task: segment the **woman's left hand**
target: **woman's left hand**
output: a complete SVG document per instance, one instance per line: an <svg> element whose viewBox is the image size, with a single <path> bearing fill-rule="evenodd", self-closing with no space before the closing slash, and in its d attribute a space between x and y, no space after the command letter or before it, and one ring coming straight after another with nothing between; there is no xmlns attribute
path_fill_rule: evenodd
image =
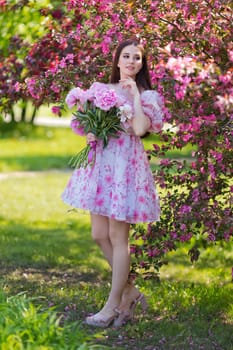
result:
<svg viewBox="0 0 233 350"><path fill-rule="evenodd" d="M86 136L87 145L88 144L89 144L93 142L97 141L97 140L96 136L92 133L89 132Z"/></svg>
<svg viewBox="0 0 233 350"><path fill-rule="evenodd" d="M125 78L127 79L122 79L119 81L123 89L127 89L133 97L134 96L139 95L139 91L136 83L134 80L130 78Z"/></svg>

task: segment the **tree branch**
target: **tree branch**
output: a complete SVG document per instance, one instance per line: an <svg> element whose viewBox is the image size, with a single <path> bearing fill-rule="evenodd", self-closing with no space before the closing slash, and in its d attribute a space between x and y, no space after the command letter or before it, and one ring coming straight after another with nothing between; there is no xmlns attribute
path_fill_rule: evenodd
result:
<svg viewBox="0 0 233 350"><path fill-rule="evenodd" d="M232 20L227 17L220 12L218 12L219 16L226 20L232 25ZM212 5L211 5L210 1L206 0L205 1L209 7L213 10L216 8Z"/></svg>
<svg viewBox="0 0 233 350"><path fill-rule="evenodd" d="M157 19L161 20L161 21L171 25L177 29L184 37L187 41L188 42L191 44L193 44L193 41L188 37L186 33L181 30L176 24L167 20L163 18L160 17ZM213 59L215 58L212 56L207 52L206 52L203 48L202 51L208 58Z"/></svg>

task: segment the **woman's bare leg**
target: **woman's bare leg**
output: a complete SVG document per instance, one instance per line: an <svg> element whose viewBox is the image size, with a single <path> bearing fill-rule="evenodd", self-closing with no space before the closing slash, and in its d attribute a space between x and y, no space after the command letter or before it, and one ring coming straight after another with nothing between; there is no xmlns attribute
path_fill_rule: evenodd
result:
<svg viewBox="0 0 233 350"><path fill-rule="evenodd" d="M91 214L92 235L93 240L97 243L107 260L110 266L112 267L112 261L113 251L111 242L109 236L109 220L107 217L99 215L93 214Z"/></svg>
<svg viewBox="0 0 233 350"><path fill-rule="evenodd" d="M93 240L97 243L107 260L110 266L112 267L113 259L113 248L112 243L110 239L110 219L104 216L93 214L91 214L92 236ZM136 299L140 293L134 285L134 284L127 281L125 284L121 300L117 306L119 310L125 310L127 311L130 307L132 301ZM128 247L128 240L129 224L125 224L125 223L112 220L112 222L117 222L124 226L126 225L127 235L125 239L124 246L127 247L127 255L129 254ZM118 234L116 231L116 235Z"/></svg>
<svg viewBox="0 0 233 350"><path fill-rule="evenodd" d="M123 222L117 221L109 218L109 236L112 246L113 250L112 261L112 284L110 293L107 301L102 311L107 313L113 310L120 304L122 295L127 282L130 268L130 256L129 245L128 241L130 224Z"/></svg>

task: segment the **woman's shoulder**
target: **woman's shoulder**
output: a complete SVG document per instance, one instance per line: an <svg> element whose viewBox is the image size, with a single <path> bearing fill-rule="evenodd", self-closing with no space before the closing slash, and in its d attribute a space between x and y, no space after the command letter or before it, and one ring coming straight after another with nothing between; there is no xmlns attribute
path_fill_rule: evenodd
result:
<svg viewBox="0 0 233 350"><path fill-rule="evenodd" d="M93 82L90 87L89 89L97 89L110 88L110 85L112 84L100 82L96 81L97 82Z"/></svg>
<svg viewBox="0 0 233 350"><path fill-rule="evenodd" d="M148 90L143 90L141 94L141 96L150 96L154 97L156 96L160 96L160 95L157 90L153 89L146 89Z"/></svg>
<svg viewBox="0 0 233 350"><path fill-rule="evenodd" d="M153 101L158 103L161 102L162 102L162 96L157 92L159 91L155 90L149 89L151 90L143 90L141 94L141 99L146 103L153 103Z"/></svg>

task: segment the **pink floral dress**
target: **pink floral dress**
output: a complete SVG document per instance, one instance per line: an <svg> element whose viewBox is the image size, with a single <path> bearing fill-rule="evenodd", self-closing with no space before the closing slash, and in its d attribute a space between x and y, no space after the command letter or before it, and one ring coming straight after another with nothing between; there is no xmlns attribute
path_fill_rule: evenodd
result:
<svg viewBox="0 0 233 350"><path fill-rule="evenodd" d="M89 211L94 214L98 214L121 221L132 223L152 222L159 219L160 211L159 200L150 166L141 138L126 132L121 132L118 138L111 138L106 148L103 148L102 140L97 142L96 153L96 157L94 165L74 170L68 183L62 195L63 201L73 207ZM151 123L150 131L155 133L161 130L163 124L162 120L163 116L163 107L161 98L157 92L153 90L146 90L141 93L141 101L144 112L150 119ZM116 89L117 94L119 94L132 106L132 99L127 93L120 89ZM94 83L102 86L112 88L111 84ZM127 126L123 125L127 130Z"/></svg>

